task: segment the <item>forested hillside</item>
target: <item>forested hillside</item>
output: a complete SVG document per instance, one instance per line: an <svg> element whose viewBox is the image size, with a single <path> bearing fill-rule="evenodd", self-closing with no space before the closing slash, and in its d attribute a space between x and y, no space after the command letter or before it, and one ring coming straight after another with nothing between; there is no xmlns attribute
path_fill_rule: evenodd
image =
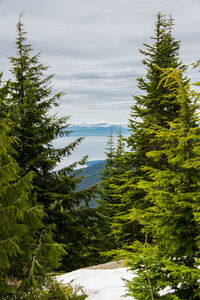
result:
<svg viewBox="0 0 200 300"><path fill-rule="evenodd" d="M89 161L87 164L88 166L82 169L81 170L81 176L84 176L77 189L79 191L83 190L84 189L89 188L97 184L101 181L101 172L103 171L104 167L104 161L102 160L99 161ZM98 203L96 201L98 198L96 194L91 201L90 203L90 207L96 207Z"/></svg>
<svg viewBox="0 0 200 300"><path fill-rule="evenodd" d="M88 166L82 169L81 175L85 177L81 182L79 185L78 190L81 190L92 186L97 183L101 181L100 173L103 171L104 166L104 162L103 160L101 161L92 161L87 163Z"/></svg>

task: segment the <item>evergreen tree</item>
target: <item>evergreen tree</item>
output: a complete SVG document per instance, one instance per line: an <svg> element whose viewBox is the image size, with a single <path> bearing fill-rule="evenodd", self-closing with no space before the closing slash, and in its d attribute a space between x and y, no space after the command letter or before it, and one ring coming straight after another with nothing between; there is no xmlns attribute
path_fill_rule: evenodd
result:
<svg viewBox="0 0 200 300"><path fill-rule="evenodd" d="M162 146L158 149L150 151L146 154L155 162L155 166L151 167L143 166L144 170L148 173L150 180L141 179L137 185L146 192L145 200L152 205L146 209L132 208L132 216L140 222L143 226L144 235L152 235L152 242L149 244L146 237L145 245L137 242L131 248L133 252L127 254L130 260L129 264L135 272L137 276L128 284L131 296L135 299L191 299L196 300L200 299L200 285L199 281L200 273L199 265L200 253L199 241L200 237L200 221L199 214L200 200L199 195L200 157L200 121L196 114L199 107L196 101L200 96L189 89L189 85L186 85L181 78L180 74L180 70L168 69L163 74L162 82L171 92L172 96L176 98L180 108L178 116L172 121L168 121L168 127L153 124L146 130L148 134L153 135L155 140L160 142ZM158 166L157 163L163 156L164 154L168 164ZM163 288L167 289L162 293Z"/></svg>
<svg viewBox="0 0 200 300"><path fill-rule="evenodd" d="M114 164L114 150L115 152L114 144L114 140L113 133L111 132L108 138L107 145L105 153L106 157L105 159L104 168L101 174L101 198L102 202L104 202L104 198L106 199L108 198L110 193L108 193L107 185L107 181L112 175ZM107 200L106 201L107 203Z"/></svg>
<svg viewBox="0 0 200 300"><path fill-rule="evenodd" d="M85 206L90 200L93 189L76 192L76 188L82 179L74 169L79 165L83 165L86 161L86 157L56 172L53 170L65 155L69 156L82 139L80 138L60 149L54 149L52 141L59 136L68 136L70 132L67 128L68 117L49 116L49 111L52 107L57 106L62 93L52 94L51 82L52 76L45 77L44 73L48 69L39 62L39 54L32 55L32 46L27 43L26 35L20 18L17 27L17 38L16 42L17 52L17 57L10 57L13 78L9 83L9 97L7 97L7 109L9 109L14 125L12 134L18 138L20 142L16 145L15 149L17 154L15 158L23 171L22 176L30 171L34 171L36 175L33 180L33 189L32 194L37 198L37 202L43 205L47 214L45 223L48 224L56 223L56 233L55 238L57 242L66 245L67 255L63 261L65 268L72 269L71 262L74 261L77 265L82 254L79 255L79 248L86 249L84 242L85 230L84 221L86 217ZM76 259L72 256L75 255Z"/></svg>
<svg viewBox="0 0 200 300"><path fill-rule="evenodd" d="M175 98L171 97L171 90L161 82L162 72L162 68L175 68L180 70L182 75L186 68L179 60L179 51L180 43L174 39L172 35L173 21L171 17L167 20L165 16L158 13L156 23L155 36L151 37L153 41L153 45L144 44L147 50L140 50L145 56L143 63L146 67L146 76L138 78L138 88L146 93L134 97L135 102L131 109L131 117L129 121L130 135L127 139L127 143L129 150L124 157L124 164L128 170L121 175L121 182L124 182L119 191L119 185L117 188L117 194L121 192L122 198L121 202L127 207L121 217L121 221L115 220L119 223L119 227L116 233L126 243L131 243L136 238L141 239L141 232L137 222L127 210L136 207L142 209L150 205L144 198L146 192L138 187L137 182L142 178L147 180L148 174L141 166L153 166L156 164L166 164L165 156L161 157L159 162L154 160L146 155L149 151L159 149L161 145L147 130L152 123L168 128L168 122L173 120L178 116L180 105ZM183 77L183 81L187 85L187 80Z"/></svg>
<svg viewBox="0 0 200 300"><path fill-rule="evenodd" d="M121 126L117 137L117 141L116 150L114 147L114 143L112 133L109 138L106 150L107 150L106 155L105 165L104 169L102 173L102 180L100 184L100 205L98 208L101 212L105 219L104 230L106 227L106 234L103 230L103 236L107 235L107 237L110 242L106 249L110 249L119 247L121 241L116 238L115 231L112 231L112 227L114 227L114 217L119 216L121 212L125 208L121 202L122 197L119 191L119 194L117 190L118 185L120 187L122 183L120 175L125 172L124 159L124 149L125 145L123 136L121 132Z"/></svg>
<svg viewBox="0 0 200 300"><path fill-rule="evenodd" d="M129 233L129 232L133 231L131 227L132 225L131 223L127 223L124 219L124 214L129 208L124 200L124 195L122 192L122 188L126 183L126 174L130 172L129 167L126 160L128 154L125 150L125 139L121 132L121 126L119 132L117 139L117 144L115 152L114 161L113 172L111 177L109 180L109 189L112 190L112 201L109 203L107 203L112 213L112 220L110 220L110 225L112 233L114 237L116 246L119 248L124 246L127 242L127 234L121 235L121 232L125 233L125 232Z"/></svg>
<svg viewBox="0 0 200 300"><path fill-rule="evenodd" d="M100 239L102 239L102 243L103 247L101 245L101 249L98 250L100 251L104 251L108 250L113 243L113 236L111 235L110 224L112 216L112 214L110 211L109 203L112 203L112 190L109 185L109 181L113 173L114 165L114 154L115 150L114 145L114 139L112 131L108 137L107 146L105 149L105 153L106 157L105 159L104 168L101 174L101 181L98 187L99 204L97 208L97 213L99 213L102 218L102 228L100 225ZM106 235L106 240L105 238Z"/></svg>
<svg viewBox="0 0 200 300"><path fill-rule="evenodd" d="M101 175L101 179L103 180L106 179L111 176L112 172L112 169L114 165L114 151L115 153L114 139L112 131L108 137L107 146L105 149L106 150L105 153L106 157L104 167L104 169Z"/></svg>
<svg viewBox="0 0 200 300"><path fill-rule="evenodd" d="M1 228L0 235L0 295L1 299L36 299L35 296L41 293L45 286L47 287L50 282L50 273L54 267L58 267L60 255L64 252L61 246L53 242L52 234L48 227L46 229L42 222L44 214L43 208L35 204L35 199L31 198L32 183L34 172L27 173L24 177L20 176L20 169L17 163L12 157L15 153L13 146L17 141L9 134L12 127L12 123L8 117L0 118L0 209L1 213L0 224ZM0 98L0 106L3 105L3 100Z"/></svg>
<svg viewBox="0 0 200 300"><path fill-rule="evenodd" d="M119 131L117 138L117 145L114 158L114 168L117 169L118 169L118 173L117 171L118 174L120 169L121 171L122 170L124 166L123 161L122 159L125 151L125 143L124 138L122 134L121 125Z"/></svg>
<svg viewBox="0 0 200 300"><path fill-rule="evenodd" d="M114 181L117 180L117 176L123 173L124 168L123 163L124 145L123 137L121 131L121 126L119 132L117 139L117 144L115 149L114 144L114 142L112 132L109 137L106 149L107 151L106 153L105 151L106 157L104 167L104 169L101 175L102 180L100 184L100 201L103 212L104 210L104 215L112 219L112 218L118 210L117 206L119 205L116 195L116 189L114 194L114 192L113 186L114 188Z"/></svg>
<svg viewBox="0 0 200 300"><path fill-rule="evenodd" d="M0 236L0 295L4 297L8 292L7 278L9 269L13 267L15 257L21 253L20 243L26 229L23 223L25 213L28 208L27 197L31 187L32 174L28 174L25 178L19 180L19 168L17 164L10 155L13 151L12 146L13 138L8 135L10 123L7 118L0 120L0 145L1 143L0 152L0 206L1 214L0 223L1 227Z"/></svg>

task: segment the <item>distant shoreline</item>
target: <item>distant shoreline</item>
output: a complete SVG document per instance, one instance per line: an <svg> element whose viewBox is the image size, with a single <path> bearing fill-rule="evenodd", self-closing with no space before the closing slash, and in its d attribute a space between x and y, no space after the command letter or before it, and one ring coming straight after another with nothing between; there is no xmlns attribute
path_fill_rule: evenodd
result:
<svg viewBox="0 0 200 300"><path fill-rule="evenodd" d="M82 137L93 136L109 136L112 132L113 136L117 136L119 133L120 129L120 125L102 126L88 126L71 125L66 129L69 130L71 132L70 135L71 136L79 137L84 136ZM122 135L127 136L129 133L128 126L121 126L121 131Z"/></svg>

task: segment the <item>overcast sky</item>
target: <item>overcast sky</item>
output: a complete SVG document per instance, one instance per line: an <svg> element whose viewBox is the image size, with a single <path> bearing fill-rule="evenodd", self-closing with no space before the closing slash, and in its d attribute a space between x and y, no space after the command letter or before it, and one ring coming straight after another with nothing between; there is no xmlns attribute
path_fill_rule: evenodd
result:
<svg viewBox="0 0 200 300"><path fill-rule="evenodd" d="M83 122L90 123L103 121L123 124L127 123L131 106L133 102L132 95L139 93L136 84L136 77L145 73L145 69L141 62L143 57L138 50L145 42L149 43L153 32L156 15L158 11L169 16L171 13L175 20L174 34L177 40L181 40L181 58L185 64L190 64L200 58L200 0L195 0L0 0L0 70L5 72L5 78L10 67L7 57L15 54L16 25L20 12L24 12L23 22L28 33L28 39L36 51L41 51L41 63L50 66L49 72L55 74L53 82L54 91L63 91L67 94L61 98L60 107L55 111L62 115L71 115L71 123ZM189 67L189 74L193 80L199 80L197 71L193 71Z"/></svg>

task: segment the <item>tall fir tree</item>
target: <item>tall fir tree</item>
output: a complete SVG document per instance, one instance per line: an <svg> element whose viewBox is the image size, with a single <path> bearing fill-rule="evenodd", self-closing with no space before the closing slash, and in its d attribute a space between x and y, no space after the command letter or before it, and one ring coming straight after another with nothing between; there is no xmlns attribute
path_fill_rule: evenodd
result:
<svg viewBox="0 0 200 300"><path fill-rule="evenodd" d="M126 179L125 174L130 171L129 166L126 161L127 153L125 150L125 139L122 134L121 126L117 138L117 142L114 159L114 163L112 175L109 180L109 189L112 190L112 201L106 204L109 206L112 213L112 220L110 220L110 226L113 237L114 236L116 247L114 248L119 248L123 246L127 243L127 238L126 234L122 236L120 233L123 232L132 232L132 227L131 229L132 224L127 224L127 222L123 220L124 213L129 208L124 200L124 194L121 193L122 186L126 185Z"/></svg>
<svg viewBox="0 0 200 300"><path fill-rule="evenodd" d="M12 144L14 139L8 135L10 122L9 122L8 118L0 119L0 145L1 143L0 152L0 206L1 214L0 223L1 227L0 238L0 293L1 297L5 296L9 292L9 288L7 280L9 270L13 268L14 262L17 255L21 253L20 244L26 229L23 222L25 213L28 208L27 196L31 188L32 173L19 181L19 168L16 162L12 159L11 154L13 154Z"/></svg>
<svg viewBox="0 0 200 300"><path fill-rule="evenodd" d="M110 187L109 186L109 181L113 173L114 165L114 158L115 152L114 137L112 131L108 137L107 145L105 149L105 153L106 157L105 159L104 168L100 175L101 175L101 181L98 187L98 194L99 204L97 208L97 213L102 217L103 223L102 221L102 226L100 226L100 239L102 239L102 243L103 247L98 251L105 251L109 249L111 245L113 245L114 240L112 234L111 236L110 223L112 216L112 212L111 214L109 203L112 203L112 191ZM106 235L106 240L105 238Z"/></svg>
<svg viewBox="0 0 200 300"><path fill-rule="evenodd" d="M113 170L114 166L114 151L115 153L114 138L113 133L111 132L108 138L107 145L105 153L106 156L105 161L104 168L101 174L101 201L104 202L104 198L106 198L107 199L109 197L108 192L107 185L107 181L112 175Z"/></svg>
<svg viewBox="0 0 200 300"><path fill-rule="evenodd" d="M63 148L55 149L53 146L53 140L59 136L68 136L70 133L68 129L68 117L49 116L49 111L53 106L58 106L58 101L63 93L52 94L51 82L52 76L44 76L47 68L39 62L39 54L32 55L32 46L27 43L26 35L20 18L17 27L17 37L16 41L17 57L10 57L13 78L9 83L9 96L7 99L7 106L10 111L11 117L15 125L13 129L13 135L17 137L20 141L15 148L17 153L16 159L23 171L22 175L34 170L36 175L33 180L33 194L37 198L37 202L43 205L48 218L46 218L46 224L56 223L55 237L56 241L66 245L67 255L63 261L63 266L67 269L76 268L83 254L79 249L86 249L84 238L86 234L86 229L84 225L84 221L87 217L85 208L90 200L93 193L93 189L77 192L76 189L82 179L74 169L79 165L84 165L86 161L86 157L56 172L55 173L54 169L64 156L69 156L78 144L81 142L82 138L77 139Z"/></svg>
<svg viewBox="0 0 200 300"><path fill-rule="evenodd" d="M124 146L123 137L121 132L121 128L120 127L119 133L117 137L117 144L115 148L114 138L112 134L109 137L105 154L106 154L104 169L101 175L102 177L101 185L100 202L102 206L104 211L104 215L105 215L111 219L109 222L111 225L111 222L112 218L118 210L116 207L117 207L119 203L118 203L116 195L116 189L114 194L113 184L117 176L121 174L123 169L123 162L122 160L124 152Z"/></svg>
<svg viewBox="0 0 200 300"><path fill-rule="evenodd" d="M183 81L186 85L188 80L182 76L186 68L179 60L179 54L180 42L176 41L172 34L173 22L172 18L167 19L165 16L158 13L155 28L155 35L150 38L154 41L152 45L144 44L147 50L139 50L146 56L142 62L146 68L146 76L138 78L138 88L146 93L134 97L135 102L131 109L130 119L129 121L130 135L127 139L127 143L129 150L124 157L124 164L128 168L121 176L122 188L117 187L117 192L123 195L121 202L125 204L126 209L121 216L121 221L116 218L116 224L119 223L118 230L116 226L116 232L121 240L123 238L125 243L130 243L137 238L141 239L141 231L137 221L133 221L132 217L127 210L136 207L142 209L149 205L148 201L144 200L145 195L145 191L137 187L137 181L148 177L148 173L140 166L152 166L155 164L166 164L164 156L157 163L145 154L151 150L159 149L161 145L153 138L153 134L149 134L147 130L152 123L168 128L168 122L173 120L178 116L180 105L177 101L176 97L171 97L171 92L167 86L160 82L162 75L162 68L175 68L180 70Z"/></svg>
<svg viewBox="0 0 200 300"><path fill-rule="evenodd" d="M158 149L147 152L147 157L151 157L155 161L155 165L151 167L144 165L143 168L148 174L150 180L141 179L138 183L139 188L143 189L146 193L145 200L152 205L145 209L133 208L132 213L133 218L138 220L143 226L143 231L146 236L145 245L137 242L131 247L132 252L128 252L129 261L129 265L135 273L135 277L128 285L130 291L130 295L139 300L146 299L175 299L185 300L187 299L200 300L200 285L199 281L200 273L200 248L199 244L200 234L200 224L199 211L200 203L199 190L200 162L200 121L197 112L199 108L197 101L200 95L190 90L190 87L181 79L180 70L170 69L166 69L163 74L162 83L171 91L171 95L176 98L180 108L178 116L172 121L168 121L168 126L156 125L152 123L150 127L146 130L148 134L152 135L156 141L159 141L162 146ZM163 156L164 154L168 164L156 164ZM149 234L153 238L150 244L147 239Z"/></svg>
<svg viewBox="0 0 200 300"><path fill-rule="evenodd" d="M108 137L107 145L105 149L106 150L105 153L106 157L104 167L104 169L101 175L101 177L104 181L104 179L110 177L112 173L112 169L114 165L114 153L115 151L114 138L112 130L110 134Z"/></svg>
<svg viewBox="0 0 200 300"><path fill-rule="evenodd" d="M20 175L21 171L17 163L13 157L16 153L14 150L14 145L19 142L9 134L13 125L8 116L0 117L0 209L1 213L0 224L1 228L0 237L0 295L1 299L36 299L37 295L41 294L44 288L51 282L50 273L52 269L59 266L60 255L64 253L62 246L54 243L50 229L44 226L42 220L44 216L43 208L35 202L35 199L31 197L32 184L34 173L30 172L23 177ZM0 106L3 107L5 99L0 98ZM5 87L2 86L1 95L5 94Z"/></svg>
<svg viewBox="0 0 200 300"><path fill-rule="evenodd" d="M105 154L106 154L105 166L102 175L102 180L100 184L100 204L98 208L101 212L102 216L104 216L105 220L104 227L103 236L107 235L107 241L109 241L109 245L107 245L106 250L108 250L119 247L121 242L120 240L116 238L115 231L112 229L114 220L113 218L120 215L121 211L124 211L124 207L121 202L121 198L122 198L121 194L117 192L118 185L121 186L121 174L123 174L125 170L124 161L124 155L125 145L123 136L121 130L121 126L118 134L116 146L115 148L114 144L113 135L110 135L109 138Z"/></svg>
<svg viewBox="0 0 200 300"><path fill-rule="evenodd" d="M125 143L124 138L122 134L122 132L121 125L120 127L117 138L117 143L115 152L114 163L114 168L119 169L123 169L124 165L123 167L123 160L122 162L123 155L125 151Z"/></svg>

